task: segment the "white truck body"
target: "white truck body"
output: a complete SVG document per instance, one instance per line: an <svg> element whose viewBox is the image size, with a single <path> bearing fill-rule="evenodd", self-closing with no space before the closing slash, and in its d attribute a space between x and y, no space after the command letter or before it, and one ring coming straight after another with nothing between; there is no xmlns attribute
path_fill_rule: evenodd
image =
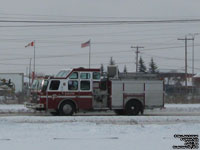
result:
<svg viewBox="0 0 200 150"><path fill-rule="evenodd" d="M128 100L133 99L137 99L141 101L144 106L144 108L150 108L163 107L164 105L164 98L163 81L161 80L112 80L112 108L114 109L116 108L121 109L125 105Z"/></svg>

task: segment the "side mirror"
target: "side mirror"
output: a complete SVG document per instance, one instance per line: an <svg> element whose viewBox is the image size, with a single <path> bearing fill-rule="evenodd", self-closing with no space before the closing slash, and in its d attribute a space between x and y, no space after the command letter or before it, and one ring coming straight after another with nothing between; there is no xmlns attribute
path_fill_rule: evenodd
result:
<svg viewBox="0 0 200 150"><path fill-rule="evenodd" d="M47 88L47 86L43 86L41 90L41 92L46 92Z"/></svg>

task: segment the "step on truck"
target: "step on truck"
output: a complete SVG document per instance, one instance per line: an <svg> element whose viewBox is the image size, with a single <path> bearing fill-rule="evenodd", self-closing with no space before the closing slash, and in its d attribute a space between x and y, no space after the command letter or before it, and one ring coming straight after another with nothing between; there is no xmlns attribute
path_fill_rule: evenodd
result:
<svg viewBox="0 0 200 150"><path fill-rule="evenodd" d="M33 103L25 103L25 107L37 110L42 110L49 111L53 115L58 115L67 116L82 111L84 112L89 111L102 111L111 110L115 111L119 115L138 115L139 113L143 114L144 109L160 108L164 108L164 87L163 80L156 78L143 77L143 74L137 74L132 76L120 75L117 66L108 66L107 71L107 75L102 75L100 69L88 68L82 68L66 69L62 70L54 77L48 79L44 79L41 85L41 89L38 93L37 100Z"/></svg>

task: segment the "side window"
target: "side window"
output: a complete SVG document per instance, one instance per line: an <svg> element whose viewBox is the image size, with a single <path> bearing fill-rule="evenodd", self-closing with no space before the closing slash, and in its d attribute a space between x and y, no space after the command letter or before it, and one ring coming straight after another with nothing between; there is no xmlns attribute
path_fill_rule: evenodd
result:
<svg viewBox="0 0 200 150"><path fill-rule="evenodd" d="M78 90L78 81L70 80L68 82L68 90Z"/></svg>
<svg viewBox="0 0 200 150"><path fill-rule="evenodd" d="M90 90L90 81L82 81L81 80L80 85L81 90Z"/></svg>
<svg viewBox="0 0 200 150"><path fill-rule="evenodd" d="M90 79L90 73L81 73L80 76L81 79Z"/></svg>
<svg viewBox="0 0 200 150"><path fill-rule="evenodd" d="M59 89L60 81L58 80L52 80L50 85L49 90L58 90Z"/></svg>
<svg viewBox="0 0 200 150"><path fill-rule="evenodd" d="M100 72L93 72L93 79L99 80L100 78Z"/></svg>
<svg viewBox="0 0 200 150"><path fill-rule="evenodd" d="M78 79L78 72L74 72L70 75L69 79Z"/></svg>

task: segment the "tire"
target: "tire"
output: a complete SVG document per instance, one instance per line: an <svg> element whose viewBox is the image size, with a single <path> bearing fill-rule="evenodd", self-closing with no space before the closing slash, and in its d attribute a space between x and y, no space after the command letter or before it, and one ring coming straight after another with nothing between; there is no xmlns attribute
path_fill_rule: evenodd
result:
<svg viewBox="0 0 200 150"><path fill-rule="evenodd" d="M124 110L115 110L115 113L118 115L125 115L125 114Z"/></svg>
<svg viewBox="0 0 200 150"><path fill-rule="evenodd" d="M62 103L59 108L59 114L62 116L69 116L73 115L74 111L75 113L75 108L72 102L68 102L66 101Z"/></svg>
<svg viewBox="0 0 200 150"><path fill-rule="evenodd" d="M128 102L127 103L125 107L126 116L127 115L138 115L141 110L142 110L142 106L141 102L140 102L137 100L132 100Z"/></svg>

